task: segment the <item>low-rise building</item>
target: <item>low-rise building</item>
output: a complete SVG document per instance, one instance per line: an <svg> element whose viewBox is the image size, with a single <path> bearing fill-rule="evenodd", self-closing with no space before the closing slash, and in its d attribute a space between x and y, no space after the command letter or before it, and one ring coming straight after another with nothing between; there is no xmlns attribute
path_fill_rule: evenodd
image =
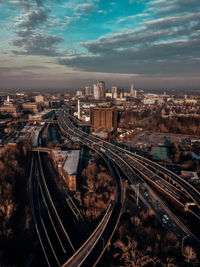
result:
<svg viewBox="0 0 200 267"><path fill-rule="evenodd" d="M78 169L79 160L80 156L80 150L75 150L61 151L53 150L53 157L57 164L58 169L60 173L65 180L68 187L70 191L76 191L76 177Z"/></svg>
<svg viewBox="0 0 200 267"><path fill-rule="evenodd" d="M17 116L18 109L13 105L4 105L6 106L1 106L0 108L0 112L5 113L9 113L13 115L14 117L18 117Z"/></svg>
<svg viewBox="0 0 200 267"><path fill-rule="evenodd" d="M38 111L38 105L35 103L30 103L32 102L28 103L25 103L22 105L23 109L23 111L28 112L37 113Z"/></svg>

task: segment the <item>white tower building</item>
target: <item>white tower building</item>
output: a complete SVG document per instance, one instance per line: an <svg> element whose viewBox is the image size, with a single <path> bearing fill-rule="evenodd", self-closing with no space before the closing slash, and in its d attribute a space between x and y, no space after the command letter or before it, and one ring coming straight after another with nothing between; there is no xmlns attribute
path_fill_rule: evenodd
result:
<svg viewBox="0 0 200 267"><path fill-rule="evenodd" d="M94 99L99 100L100 98L100 89L98 85L94 84L93 86L94 92Z"/></svg>
<svg viewBox="0 0 200 267"><path fill-rule="evenodd" d="M78 99L78 119L80 120L81 117L80 112L80 99Z"/></svg>

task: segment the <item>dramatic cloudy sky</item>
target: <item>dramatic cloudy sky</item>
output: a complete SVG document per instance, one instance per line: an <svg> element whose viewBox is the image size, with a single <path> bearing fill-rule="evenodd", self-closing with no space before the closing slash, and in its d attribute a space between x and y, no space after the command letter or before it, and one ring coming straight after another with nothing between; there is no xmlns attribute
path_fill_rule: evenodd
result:
<svg viewBox="0 0 200 267"><path fill-rule="evenodd" d="M108 87L112 85L129 86L132 81L139 88L200 88L200 0L122 0L111 1L105 0L0 0L0 89L17 88L21 89L32 88L79 88L99 80L105 80Z"/></svg>

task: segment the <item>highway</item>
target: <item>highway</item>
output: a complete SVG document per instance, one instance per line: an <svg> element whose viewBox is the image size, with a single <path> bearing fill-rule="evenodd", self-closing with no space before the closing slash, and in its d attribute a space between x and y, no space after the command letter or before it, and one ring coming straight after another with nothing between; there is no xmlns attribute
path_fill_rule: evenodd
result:
<svg viewBox="0 0 200 267"><path fill-rule="evenodd" d="M153 187L160 188L162 191L173 199L177 201L180 205L185 206L189 202L193 202L193 200L190 193L190 189L183 192L179 188L163 179L163 177L153 172L151 168L147 168L147 165L138 160L132 153L127 153L127 150L122 149L117 146L110 143L106 141L86 133L76 128L74 124L71 122L67 113L60 111L58 114L58 122L61 130L66 133L72 138L76 137L76 140L78 140L82 143L96 150L101 151L111 160L117 164L119 168L123 171L125 175L133 186L136 193L138 184L150 182ZM174 214L169 217L173 218L174 222L178 224L180 232L186 233L190 230L185 229L183 225L177 219ZM163 208L163 214L168 213L167 209ZM196 210L195 216L199 219L199 214ZM162 222L164 218L161 216L160 220ZM192 193L195 194L196 190L195 188ZM186 189L188 183L184 184ZM194 199L198 202L198 197ZM194 215L194 211L189 211L192 212ZM160 170L162 167L160 165ZM194 240L196 238L193 236Z"/></svg>
<svg viewBox="0 0 200 267"><path fill-rule="evenodd" d="M73 226L64 217L60 218L61 213L58 211L63 209L60 201L57 200L58 194L54 192L51 188L55 188L53 184L47 185L47 180L44 176L49 177L48 170L45 166L45 161L44 157L40 158L40 152L35 153L36 160L35 167L39 173L32 171L37 178L37 183L31 178L31 189L33 213L37 231L47 262L51 266L95 266L99 260L108 244L116 228L120 217L124 199L121 174L127 178L132 185L136 193L139 184L146 186L147 181L159 188L182 205L192 201L199 204L198 197L194 197L194 192L193 187L186 191L187 186L180 177L181 184L176 176L175 186L167 181L170 179L163 179L163 173L167 177L170 173L157 164L155 165L146 159L120 148L101 139L88 134L76 128L64 111L57 112L58 124L61 130L72 138L75 138L101 155L107 163L115 179L116 187L116 194L114 203L111 203L101 222L89 238L84 242L76 242L76 222ZM180 234L180 239L186 233L192 235L188 229L183 229L182 225L177 220L173 214L168 215L162 212L162 209L167 210L162 204L162 208L159 212L162 222L167 222L167 226L171 227L168 223L169 217L173 224L173 219L180 226L176 229L182 229L183 234ZM84 221L68 195L65 195L65 202L71 211L73 218L73 222ZM155 174L153 168L159 169L162 175ZM151 199L145 200L144 197L146 191L140 197L146 203ZM157 205L156 198L153 197L154 206ZM46 219L51 222L51 226L47 226ZM56 242L53 244L52 240L56 238ZM184 189L184 193L178 188ZM177 183L180 185L177 189ZM173 180L171 173L171 179ZM34 209L35 204L36 210Z"/></svg>
<svg viewBox="0 0 200 267"><path fill-rule="evenodd" d="M116 165L112 161L108 161L108 165L112 173L115 178L116 189L115 196L115 201L109 205L109 207L106 212L103 218L96 229L92 234L86 241L76 252L62 267L69 267L86 266L84 267L92 266L96 266L96 265L100 259L108 245L115 231L120 218L123 204L124 200L124 194L123 187L121 184L121 177L117 169Z"/></svg>
<svg viewBox="0 0 200 267"><path fill-rule="evenodd" d="M199 209L200 207L200 192L193 186L186 181L182 178L164 167L148 159L124 149L107 141L101 139L95 136L90 136L90 140L97 143L101 144L103 147L120 155L125 161L129 161L131 166L138 170L145 173L150 179L157 176L152 173L152 169L158 169L161 175L157 175L158 178L159 176L159 180L165 180L168 184L171 183L171 189L173 186L173 190L170 193L172 198L183 205L195 203ZM67 114L65 112L63 115L66 120L61 122L63 123L67 122L70 127L73 127L75 133L79 133L80 135L80 130L75 128L73 124L69 122L69 118L67 118ZM181 196L177 199L177 192L178 188ZM132 158L132 162L128 159L128 155ZM200 214L198 211L197 218ZM168 195L169 193L167 190L166 192ZM158 186L159 188L159 183Z"/></svg>

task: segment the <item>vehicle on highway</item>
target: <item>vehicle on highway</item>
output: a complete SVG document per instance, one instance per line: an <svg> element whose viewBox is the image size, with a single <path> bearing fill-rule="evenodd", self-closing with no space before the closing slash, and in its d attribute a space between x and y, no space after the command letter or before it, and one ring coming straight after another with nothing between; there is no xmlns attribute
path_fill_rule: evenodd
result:
<svg viewBox="0 0 200 267"><path fill-rule="evenodd" d="M164 219L169 220L169 217L165 214L164 213L163 218L166 218Z"/></svg>
<svg viewBox="0 0 200 267"><path fill-rule="evenodd" d="M163 216L162 220L166 225L167 223L167 221Z"/></svg>

